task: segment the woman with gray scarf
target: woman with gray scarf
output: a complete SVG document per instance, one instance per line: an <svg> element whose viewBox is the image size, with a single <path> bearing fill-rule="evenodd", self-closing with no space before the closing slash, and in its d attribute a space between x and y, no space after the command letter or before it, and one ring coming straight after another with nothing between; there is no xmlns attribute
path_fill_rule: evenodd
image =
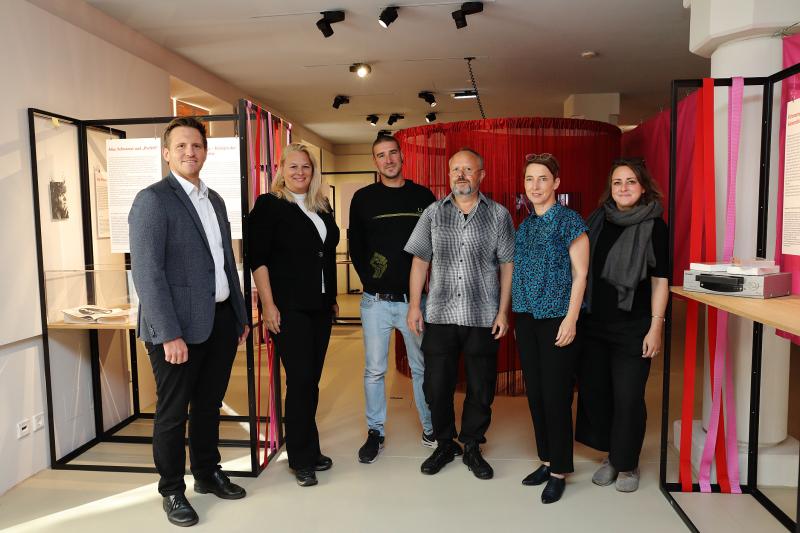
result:
<svg viewBox="0 0 800 533"><path fill-rule="evenodd" d="M579 402L576 429L576 440L596 449L610 452L592 478L593 483L603 486L614 484L619 492L637 491L639 480L638 462L644 438L646 421L645 389L652 358L660 353L668 295L668 229L662 217L661 192L640 159L615 160L610 172L600 207L589 216L590 263L584 310L579 325L584 341L578 371Z"/></svg>

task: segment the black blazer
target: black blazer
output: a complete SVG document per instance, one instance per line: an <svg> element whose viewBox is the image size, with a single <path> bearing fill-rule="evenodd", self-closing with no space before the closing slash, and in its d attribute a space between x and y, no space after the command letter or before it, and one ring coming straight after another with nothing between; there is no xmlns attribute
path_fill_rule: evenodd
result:
<svg viewBox="0 0 800 533"><path fill-rule="evenodd" d="M279 309L310 310L328 309L336 302L337 287L336 258L336 248L341 234L331 213L318 213L325 224L327 231L326 240L322 241L315 225L297 204L279 198L272 194L262 194L257 200L249 216L248 257L250 268L254 271L263 266L267 266L274 302ZM326 291L322 294L322 275L323 271Z"/></svg>

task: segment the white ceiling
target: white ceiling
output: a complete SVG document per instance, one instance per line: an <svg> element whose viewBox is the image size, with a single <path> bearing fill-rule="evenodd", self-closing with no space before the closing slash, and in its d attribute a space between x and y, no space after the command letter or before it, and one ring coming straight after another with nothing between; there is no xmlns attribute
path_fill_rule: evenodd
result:
<svg viewBox="0 0 800 533"><path fill-rule="evenodd" d="M708 76L709 61L689 53L689 13L679 0L486 0L483 13L468 16L468 27L457 31L450 14L461 2L356 0L86 0L90 4L165 47L171 49L281 111L334 144L366 143L374 139L375 131L364 118L372 113L380 115L379 128L385 128L389 113L406 115L393 129L425 124L424 115L431 110L416 94L424 89L436 93L440 122L481 118L475 100L454 101L448 93L471 87L464 57L474 56L473 66L487 117L522 116L562 116L564 100L572 93L621 93L620 124L635 124L668 106L670 79ZM315 26L322 10L344 9L347 20L333 25L334 35L326 40ZM399 5L399 18L386 30L376 20L385 5ZM372 64L372 75L361 80L347 70L350 64L363 61ZM334 110L331 105L335 94L350 95L351 103ZM600 56L589 61L579 57L582 50L595 50Z"/></svg>

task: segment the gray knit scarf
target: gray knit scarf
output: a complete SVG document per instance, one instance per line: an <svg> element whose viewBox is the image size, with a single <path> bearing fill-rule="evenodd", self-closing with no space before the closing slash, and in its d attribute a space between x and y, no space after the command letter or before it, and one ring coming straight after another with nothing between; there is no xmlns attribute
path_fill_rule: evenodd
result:
<svg viewBox="0 0 800 533"><path fill-rule="evenodd" d="M606 220L616 225L626 227L610 249L600 276L618 290L618 308L625 311L631 310L636 289L639 283L647 277L648 267L655 266L655 257L652 244L652 235L654 219L662 217L663 207L657 202L636 206L626 212L618 210L613 199L609 199L591 214L587 221L590 244L590 263L585 302L587 310L591 313L592 277L592 262L595 255L595 247Z"/></svg>

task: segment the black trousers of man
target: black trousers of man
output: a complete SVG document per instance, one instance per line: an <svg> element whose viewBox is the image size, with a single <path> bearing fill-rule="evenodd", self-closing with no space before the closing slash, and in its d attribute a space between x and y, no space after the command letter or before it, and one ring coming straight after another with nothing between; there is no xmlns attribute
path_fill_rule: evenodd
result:
<svg viewBox="0 0 800 533"><path fill-rule="evenodd" d="M579 336L564 348L555 346L556 337L563 318L534 319L530 313L516 313L515 330L518 350L526 386L526 392L533 423L538 454L541 461L550 463L550 471L559 474L569 473L574 471L573 456L572 404L575 371L579 354Z"/></svg>
<svg viewBox="0 0 800 533"><path fill-rule="evenodd" d="M198 344L188 344L188 361L181 364L173 364L165 361L163 344L146 344L156 383L157 401L153 432L153 454L156 468L160 475L159 492L164 496L184 493L185 453L185 434L188 409L190 463L192 473L196 479L206 479L218 469L221 458L217 447L219 438L219 410L226 392L233 362L235 358L240 331L230 301L217 304L212 332L207 340Z"/></svg>
<svg viewBox="0 0 800 533"><path fill-rule="evenodd" d="M276 351L284 367L286 378L285 416L286 445L289 467L295 470L313 468L321 452L317 425L315 420L319 397L319 382L321 378L325 357L330 338L332 325L332 314L330 310L318 311L283 310L281 314L280 333L273 335Z"/></svg>
<svg viewBox="0 0 800 533"><path fill-rule="evenodd" d="M491 410L496 384L497 353L499 342L493 338L490 328L434 324L426 323L422 344L425 367L423 389L431 411L434 436L438 442L449 441L457 437L463 443L486 443L485 434L491 422ZM454 395L457 382L459 357L463 352L467 389L463 407L460 434L455 431Z"/></svg>
<svg viewBox="0 0 800 533"><path fill-rule="evenodd" d="M649 316L641 319L626 322L608 323L587 318L581 320L580 326L584 334L584 343L578 371L579 397L576 430L576 440L601 451L609 451L609 460L617 471L631 471L637 467L645 433L647 413L644 395L652 359L642 357L642 344L651 322Z"/></svg>

